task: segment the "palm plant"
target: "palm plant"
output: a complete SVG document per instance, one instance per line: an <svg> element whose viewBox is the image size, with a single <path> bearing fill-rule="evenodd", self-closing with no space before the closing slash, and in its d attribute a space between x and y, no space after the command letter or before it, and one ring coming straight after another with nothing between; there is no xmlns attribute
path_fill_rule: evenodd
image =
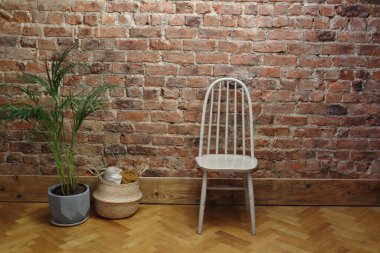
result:
<svg viewBox="0 0 380 253"><path fill-rule="evenodd" d="M0 105L0 119L10 122L17 120L34 121L35 125L30 131L31 134L41 136L49 144L55 159L55 163L60 182L60 195L71 195L77 193L78 183L78 179L75 172L74 155L77 134L84 120L93 112L103 108L106 104L101 95L106 91L114 87L110 84L106 84L93 88L89 92L84 86L77 88L65 95L63 93L65 85L64 80L65 75L77 67L82 67L87 70L88 64L72 62L66 63L65 60L69 53L79 44L73 43L49 64L45 61L46 78L33 74L22 74L21 79L27 83L31 83L39 85L47 96L47 101L43 103L40 94L26 87L21 88L22 92L26 94L30 99L30 103L8 104ZM67 121L70 121L71 131L66 131ZM67 113L71 115L72 119L66 117Z"/></svg>

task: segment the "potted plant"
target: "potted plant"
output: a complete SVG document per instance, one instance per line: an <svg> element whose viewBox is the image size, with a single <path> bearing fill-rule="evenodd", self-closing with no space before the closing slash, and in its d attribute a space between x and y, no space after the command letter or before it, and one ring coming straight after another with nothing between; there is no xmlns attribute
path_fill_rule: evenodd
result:
<svg viewBox="0 0 380 253"><path fill-rule="evenodd" d="M79 44L76 42L62 52L49 63L45 61L46 76L44 77L33 74L21 74L21 79L27 83L37 84L39 91L35 91L27 87L21 87L22 92L25 93L29 101L12 104L0 105L0 119L10 122L16 120L35 121L34 127L30 129L30 133L43 138L49 146L54 156L57 172L59 179L59 184L49 187L48 191L50 215L50 222L57 225L67 226L79 224L87 220L90 206L90 197L88 185L79 183L77 175L75 171L74 154L78 131L86 118L93 112L103 108L106 104L101 94L114 87L110 84L104 84L91 89L82 86L71 90L72 87L65 86L64 78L66 74L78 68L88 69L87 64L82 63L68 62L64 61L71 51Z"/></svg>

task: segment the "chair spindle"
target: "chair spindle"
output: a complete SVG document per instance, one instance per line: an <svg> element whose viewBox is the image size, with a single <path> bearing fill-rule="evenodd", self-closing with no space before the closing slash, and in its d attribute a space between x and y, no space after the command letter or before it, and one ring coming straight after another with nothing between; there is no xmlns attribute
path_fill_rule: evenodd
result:
<svg viewBox="0 0 380 253"><path fill-rule="evenodd" d="M236 155L237 147L237 85L238 84L234 83L234 155Z"/></svg>
<svg viewBox="0 0 380 253"><path fill-rule="evenodd" d="M207 150L207 154L209 154L210 150L211 133L212 129L212 119L213 105L214 89L213 87L211 91L210 107L209 122L208 133Z"/></svg>
<svg viewBox="0 0 380 253"><path fill-rule="evenodd" d="M221 96L221 83L219 83L218 96L217 118L217 122L216 137L216 154L220 153L219 152L219 132L220 116L220 112Z"/></svg>

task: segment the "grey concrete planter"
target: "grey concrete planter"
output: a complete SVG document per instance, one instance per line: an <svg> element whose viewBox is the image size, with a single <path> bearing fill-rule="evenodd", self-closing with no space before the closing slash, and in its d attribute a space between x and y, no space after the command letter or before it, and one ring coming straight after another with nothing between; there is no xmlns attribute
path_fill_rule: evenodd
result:
<svg viewBox="0 0 380 253"><path fill-rule="evenodd" d="M59 188L59 184L51 186L48 190L48 194L50 214L50 222L55 225L62 226L72 226L80 224L86 221L88 218L90 206L90 191L88 185L83 184L86 188L86 190L80 194L64 196L53 194L54 189Z"/></svg>

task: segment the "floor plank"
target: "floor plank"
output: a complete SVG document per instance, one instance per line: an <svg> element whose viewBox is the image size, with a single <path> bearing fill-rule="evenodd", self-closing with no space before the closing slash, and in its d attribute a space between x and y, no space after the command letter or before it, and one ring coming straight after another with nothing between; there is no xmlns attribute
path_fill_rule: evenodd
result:
<svg viewBox="0 0 380 253"><path fill-rule="evenodd" d="M380 207L319 207L299 206L295 207L283 206L257 206L257 236L252 236L249 232L249 215L242 206L206 206L204 230L202 235L196 234L198 206L192 205L142 205L136 214L128 219L112 220L102 219L92 212L89 221L79 226L68 228L55 227L48 223L48 207L46 203L22 203L0 202L0 252L146 252L162 253L175 252L226 252L230 253L251 252L341 252L380 253Z"/></svg>

